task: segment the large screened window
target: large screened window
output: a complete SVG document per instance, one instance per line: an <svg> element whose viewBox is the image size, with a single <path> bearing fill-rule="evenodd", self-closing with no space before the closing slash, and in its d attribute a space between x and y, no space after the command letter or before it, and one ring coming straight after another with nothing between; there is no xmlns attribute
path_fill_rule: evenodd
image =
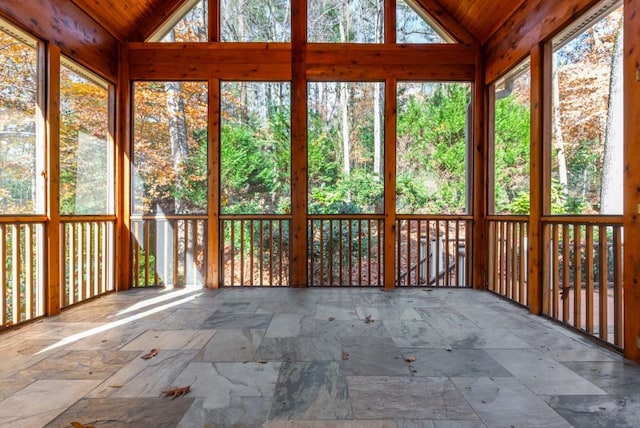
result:
<svg viewBox="0 0 640 428"><path fill-rule="evenodd" d="M308 127L309 212L313 214L383 213L383 139L384 84L371 82L310 82L308 86Z"/></svg>
<svg viewBox="0 0 640 428"><path fill-rule="evenodd" d="M344 43L348 42L359 43L382 43L384 39L384 0L307 0L308 14L308 42L317 42Z"/></svg>
<svg viewBox="0 0 640 428"><path fill-rule="evenodd" d="M109 120L109 91L106 83L68 60L64 60L61 67L60 84L61 88L60 99L60 214L113 214L113 179L114 175L113 162L113 141L111 136Z"/></svg>
<svg viewBox="0 0 640 428"><path fill-rule="evenodd" d="M551 214L622 214L623 143L622 41L622 5L606 15L595 19L593 25L576 33L569 32L554 39L552 86L552 151L551 156L552 174L550 186L551 190Z"/></svg>
<svg viewBox="0 0 640 428"><path fill-rule="evenodd" d="M525 215L529 213L530 124L530 67L528 61L517 67L494 85L494 121L493 172L493 207L490 207L494 214L506 214Z"/></svg>
<svg viewBox="0 0 640 428"><path fill-rule="evenodd" d="M35 40L11 28L4 26L0 21L0 213L9 215L22 214L36 214L44 212L44 195L43 182L40 178L40 171L44 170L44 148L40 146L42 139L38 138L38 122L42 113L38 104L39 94L38 57Z"/></svg>
<svg viewBox="0 0 640 428"><path fill-rule="evenodd" d="M225 214L284 214L290 212L290 172L291 168L290 135L290 84L279 82L222 82L221 87L221 211Z"/></svg>
<svg viewBox="0 0 640 428"><path fill-rule="evenodd" d="M134 86L134 98L133 193L132 214L192 214L205 213L207 209L207 84L203 82L136 82Z"/></svg>
<svg viewBox="0 0 640 428"><path fill-rule="evenodd" d="M220 4L221 12L221 40L229 42L288 42L291 38L291 9L290 0L222 0Z"/></svg>
<svg viewBox="0 0 640 428"><path fill-rule="evenodd" d="M400 82L397 88L397 160L396 209L398 214L464 214L468 212L469 175L468 168L468 122L470 118L471 84L462 83Z"/></svg>

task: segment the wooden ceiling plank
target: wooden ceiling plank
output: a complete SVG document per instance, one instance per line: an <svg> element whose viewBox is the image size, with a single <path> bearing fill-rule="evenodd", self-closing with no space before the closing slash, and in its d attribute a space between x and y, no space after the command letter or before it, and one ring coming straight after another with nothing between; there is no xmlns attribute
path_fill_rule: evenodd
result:
<svg viewBox="0 0 640 428"><path fill-rule="evenodd" d="M153 13L143 19L143 22L138 22L136 28L129 34L127 38L129 41L142 42L146 40L150 37L186 3L191 0L157 0L153 7Z"/></svg>
<svg viewBox="0 0 640 428"><path fill-rule="evenodd" d="M475 45L479 44L475 36L473 35L455 18L436 0L411 0L417 5L423 9L434 21L459 42Z"/></svg>
<svg viewBox="0 0 640 428"><path fill-rule="evenodd" d="M497 79L501 74L525 58L536 44L549 39L566 25L595 5L600 0L568 0L559 2L554 0L534 0L523 3L514 13L485 44L485 82L490 83Z"/></svg>
<svg viewBox="0 0 640 428"><path fill-rule="evenodd" d="M0 15L21 26L35 36L54 44L60 48L60 51L113 83L117 80L117 70L119 41L104 28L98 24L72 2L65 0L1 0L0 5Z"/></svg>
<svg viewBox="0 0 640 428"><path fill-rule="evenodd" d="M71 0L77 7L81 9L90 17L105 29L112 35L121 42L125 41L126 34L123 30L123 24L118 25L127 15L133 13L130 11L124 15L116 12L113 3L100 9L99 7L100 3L99 0L95 2L95 6L91 3L84 0ZM110 19L104 19L108 16ZM118 17L118 20L113 18Z"/></svg>

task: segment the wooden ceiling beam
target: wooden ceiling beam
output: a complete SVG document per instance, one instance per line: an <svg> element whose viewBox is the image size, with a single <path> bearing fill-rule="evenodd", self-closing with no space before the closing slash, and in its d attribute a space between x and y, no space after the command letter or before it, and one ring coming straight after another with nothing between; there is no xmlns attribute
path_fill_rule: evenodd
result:
<svg viewBox="0 0 640 428"><path fill-rule="evenodd" d="M485 83L492 83L502 74L526 58L532 48L539 43L549 39L573 20L598 3L599 0L532 0L523 3L516 11L495 33L485 44Z"/></svg>
<svg viewBox="0 0 640 428"><path fill-rule="evenodd" d="M154 12L138 25L132 33L128 35L127 40L134 42L142 42L146 40L150 37L160 28L179 10L187 3L191 2L191 0L160 0L158 4L154 7Z"/></svg>
<svg viewBox="0 0 640 428"><path fill-rule="evenodd" d="M0 16L4 17L26 30L35 36L58 46L61 52L112 82L117 80L118 49L120 45L119 41L102 26L96 22L70 0L1 0L0 5Z"/></svg>
<svg viewBox="0 0 640 428"><path fill-rule="evenodd" d="M459 42L474 45L479 45L478 41L474 35L473 35L450 14L448 10L443 7L437 0L410 0L420 7L444 30Z"/></svg>

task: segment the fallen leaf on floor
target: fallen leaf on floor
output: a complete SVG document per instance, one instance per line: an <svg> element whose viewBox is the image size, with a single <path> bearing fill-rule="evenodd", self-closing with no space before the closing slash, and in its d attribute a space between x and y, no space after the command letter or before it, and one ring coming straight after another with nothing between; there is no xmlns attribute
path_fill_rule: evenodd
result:
<svg viewBox="0 0 640 428"><path fill-rule="evenodd" d="M330 317L329 316L328 321L334 321L335 319L335 317Z"/></svg>
<svg viewBox="0 0 640 428"><path fill-rule="evenodd" d="M74 421L75 422L71 422L71 426L74 428L96 428L92 425L86 425L82 423Z"/></svg>
<svg viewBox="0 0 640 428"><path fill-rule="evenodd" d="M158 355L158 350L154 348L155 349L152 349L146 354L141 357L141 359L148 360L146 359L150 359L157 355Z"/></svg>
<svg viewBox="0 0 640 428"><path fill-rule="evenodd" d="M190 385L186 385L188 386L171 388L164 391L162 391L164 397L170 397L173 399L172 400L181 396L185 395L190 392Z"/></svg>
<svg viewBox="0 0 640 428"><path fill-rule="evenodd" d="M416 357L414 356L408 356L404 358L405 361L410 363L416 361Z"/></svg>
<svg viewBox="0 0 640 428"><path fill-rule="evenodd" d="M366 323L371 323L375 321L373 320L371 315L370 315L366 316L366 317L364 321Z"/></svg>
<svg viewBox="0 0 640 428"><path fill-rule="evenodd" d="M261 364L265 364L268 362L265 360L261 359L256 361Z"/></svg>
<svg viewBox="0 0 640 428"><path fill-rule="evenodd" d="M115 384L113 385L108 385L108 387L113 388L122 388L125 386L121 384Z"/></svg>
<svg viewBox="0 0 640 428"><path fill-rule="evenodd" d="M342 360L348 360L349 358L349 353L345 351L343 351L342 354Z"/></svg>

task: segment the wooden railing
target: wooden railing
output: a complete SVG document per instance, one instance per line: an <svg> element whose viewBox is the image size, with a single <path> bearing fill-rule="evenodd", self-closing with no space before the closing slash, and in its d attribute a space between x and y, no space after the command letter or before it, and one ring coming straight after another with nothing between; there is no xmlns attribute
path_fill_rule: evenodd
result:
<svg viewBox="0 0 640 428"><path fill-rule="evenodd" d="M44 315L44 270L45 220L35 216L33 219L26 218L14 219L0 219L0 272L0 297L1 327L13 325Z"/></svg>
<svg viewBox="0 0 640 428"><path fill-rule="evenodd" d="M549 217L543 221L545 246L544 261L543 312L550 317L581 330L615 346L623 347L623 308L622 263L623 247L621 219L612 217L599 217L562 218Z"/></svg>
<svg viewBox="0 0 640 428"><path fill-rule="evenodd" d="M523 305L528 307L528 266L527 261L528 247L527 243L528 237L528 217L516 216L496 216L489 218L489 265L488 286L489 290Z"/></svg>
<svg viewBox="0 0 640 428"><path fill-rule="evenodd" d="M61 223L61 251L62 293L61 306L65 307L114 290L114 235L115 219L99 217L63 217Z"/></svg>
<svg viewBox="0 0 640 428"><path fill-rule="evenodd" d="M199 216L177 216L131 216L132 250L132 285L136 287L157 286L168 286L183 287L189 285L204 285L206 266L206 253L205 248L207 229L207 217L203 215Z"/></svg>
<svg viewBox="0 0 640 428"><path fill-rule="evenodd" d="M290 230L290 216L276 215L262 215L260 216L225 216L221 217L221 285L225 286L289 286Z"/></svg>
<svg viewBox="0 0 640 428"><path fill-rule="evenodd" d="M310 286L381 286L383 282L383 239L384 221L382 216L363 215L335 216L325 216L313 215L308 221L308 277Z"/></svg>
<svg viewBox="0 0 640 428"><path fill-rule="evenodd" d="M414 216L404 215L397 218L396 225L396 286L425 286L466 287L470 286L471 268L470 258L471 250L471 230L472 218L465 216Z"/></svg>

